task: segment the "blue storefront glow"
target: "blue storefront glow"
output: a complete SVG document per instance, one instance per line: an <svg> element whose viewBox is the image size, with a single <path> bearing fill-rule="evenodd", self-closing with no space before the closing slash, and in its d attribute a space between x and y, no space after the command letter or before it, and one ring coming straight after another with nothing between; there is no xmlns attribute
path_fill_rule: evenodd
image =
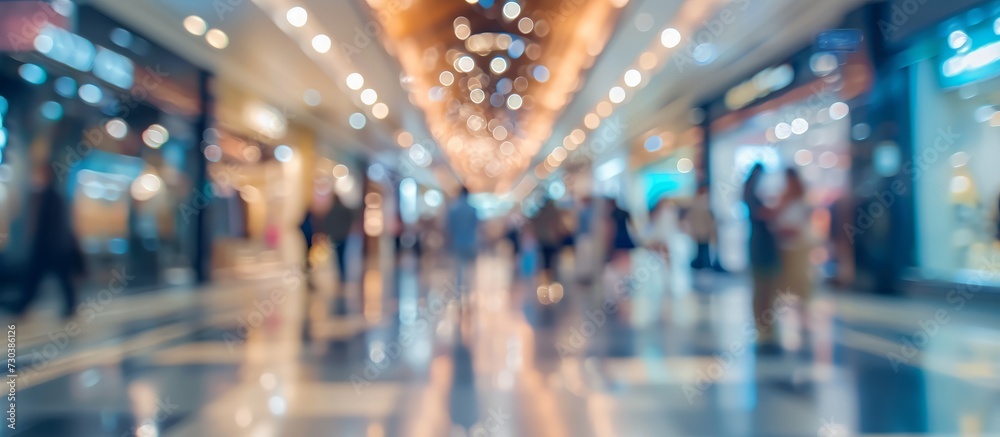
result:
<svg viewBox="0 0 1000 437"><path fill-rule="evenodd" d="M988 21L965 29L954 29L944 39L941 44L940 65L939 70L942 86L946 89L965 85L994 77L1000 74L1000 36L995 32L996 22Z"/></svg>

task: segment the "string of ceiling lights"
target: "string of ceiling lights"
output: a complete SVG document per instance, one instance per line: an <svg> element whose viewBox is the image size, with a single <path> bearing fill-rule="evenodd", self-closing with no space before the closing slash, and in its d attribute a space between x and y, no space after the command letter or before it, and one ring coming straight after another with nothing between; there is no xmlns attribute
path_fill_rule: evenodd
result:
<svg viewBox="0 0 1000 437"><path fill-rule="evenodd" d="M334 43L322 25L315 20L310 20L310 14L305 7L291 4L284 0L252 0L260 9L269 15L278 27L294 40L300 43L307 55L316 60L319 65L338 78L351 90L357 92L356 97L360 103L359 108L368 107L370 115L376 119L385 119L389 114L389 108L386 103L378 101L378 92L371 86L365 88L365 79L359 72L351 71L349 59L336 52L331 53ZM198 36L204 35L208 44L217 49L223 49L229 46L229 37L220 29L209 29L205 20L197 15L185 17L182 24L189 33ZM364 128L369 118L361 111L350 114L348 124L353 128L359 130ZM318 106L321 101L321 94L316 89L308 89L303 92L303 101L310 106Z"/></svg>
<svg viewBox="0 0 1000 437"><path fill-rule="evenodd" d="M680 9L673 25L662 30L659 39L653 42L631 65L622 75L618 82L609 89L608 97L596 104L593 110L584 116L581 124L564 137L562 145L556 147L535 167L534 174L539 181L553 175L558 168L584 144L588 132L592 133L598 129L604 120L613 115L617 106L627 102L632 97L651 83L648 79L662 71L680 47L685 35L692 35L698 27L697 23L701 23L726 2L725 0L712 0L710 1L687 1ZM709 48L701 44L692 48L692 53L711 53ZM711 56L701 59L695 59L696 62L710 62ZM660 141L673 141L674 136L670 135Z"/></svg>

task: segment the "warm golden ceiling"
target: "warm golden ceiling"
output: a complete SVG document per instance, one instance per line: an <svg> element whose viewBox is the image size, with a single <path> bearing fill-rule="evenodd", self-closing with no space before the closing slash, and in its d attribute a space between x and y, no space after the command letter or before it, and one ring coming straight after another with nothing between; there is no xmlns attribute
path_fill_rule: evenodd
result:
<svg viewBox="0 0 1000 437"><path fill-rule="evenodd" d="M397 56L409 81L410 100L425 112L429 130L455 170L472 191L507 191L525 171L551 132L558 116L582 84L584 70L590 67L607 43L625 0L522 0L518 1L462 0L367 0L384 28L382 38L390 53Z"/></svg>

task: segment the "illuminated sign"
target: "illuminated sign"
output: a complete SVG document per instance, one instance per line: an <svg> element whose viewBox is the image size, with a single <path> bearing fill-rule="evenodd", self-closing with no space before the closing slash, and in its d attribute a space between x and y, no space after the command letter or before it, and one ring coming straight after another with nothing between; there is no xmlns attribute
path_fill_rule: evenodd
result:
<svg viewBox="0 0 1000 437"><path fill-rule="evenodd" d="M51 59L81 71L89 71L93 64L96 51L95 46L86 39L63 29L52 25L45 25L34 40L34 47L38 52Z"/></svg>
<svg viewBox="0 0 1000 437"><path fill-rule="evenodd" d="M134 82L134 64L129 58L102 47L98 47L96 56L94 61L93 70L94 75L103 80L122 89L130 89Z"/></svg>
<svg viewBox="0 0 1000 437"><path fill-rule="evenodd" d="M777 67L769 68L758 73L752 78L729 90L725 96L725 104L729 110L735 110L743 108L758 100L787 87L793 82L796 73L790 64L784 64Z"/></svg>
<svg viewBox="0 0 1000 437"><path fill-rule="evenodd" d="M996 21L991 21L966 29L957 29L950 32L942 43L941 61L939 70L942 86L948 88L960 86L990 78L1000 75L1000 37L994 29L1000 29L1000 18Z"/></svg>

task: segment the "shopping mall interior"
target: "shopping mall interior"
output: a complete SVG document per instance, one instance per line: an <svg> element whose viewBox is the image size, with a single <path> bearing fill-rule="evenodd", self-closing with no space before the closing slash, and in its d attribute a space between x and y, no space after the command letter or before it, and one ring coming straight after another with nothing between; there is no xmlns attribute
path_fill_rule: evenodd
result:
<svg viewBox="0 0 1000 437"><path fill-rule="evenodd" d="M7 329L7 369L2 373L2 436L129 437L241 436L474 437L693 437L1000 436L1000 170L1000 89L1000 0L0 0L0 180L0 321Z"/></svg>

